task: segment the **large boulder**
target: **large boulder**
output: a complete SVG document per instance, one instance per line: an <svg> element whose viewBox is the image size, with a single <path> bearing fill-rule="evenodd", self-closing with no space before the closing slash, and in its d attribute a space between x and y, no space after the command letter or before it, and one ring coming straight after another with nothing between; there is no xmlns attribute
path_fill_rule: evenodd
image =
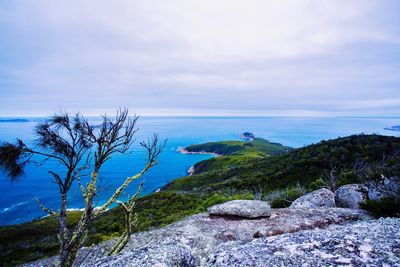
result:
<svg viewBox="0 0 400 267"><path fill-rule="evenodd" d="M290 208L303 208L308 209L312 208L329 207L335 207L335 202L334 193L327 189L323 188L318 190L317 190L307 194L295 200L290 206Z"/></svg>
<svg viewBox="0 0 400 267"><path fill-rule="evenodd" d="M336 205L339 207L348 208L352 208L354 209L359 208L359 203L363 202L364 201L368 198L368 189L365 185L357 184L347 184L349 185L344 185L338 188L335 192L335 194L334 192Z"/></svg>
<svg viewBox="0 0 400 267"><path fill-rule="evenodd" d="M252 219L256 218L265 217L269 217L271 209L270 205L266 201L252 200L234 200L221 204L215 205L207 209L210 215L221 216L232 216Z"/></svg>
<svg viewBox="0 0 400 267"><path fill-rule="evenodd" d="M324 229L318 229L302 231L290 234L286 234L264 238L255 239L244 244L239 242L231 242L220 245L215 252L210 255L206 266L217 266L221 267L230 266L323 266L400 266L400 255L399 251L400 237L400 218L387 218L383 219L351 223L344 225L332 225Z"/></svg>

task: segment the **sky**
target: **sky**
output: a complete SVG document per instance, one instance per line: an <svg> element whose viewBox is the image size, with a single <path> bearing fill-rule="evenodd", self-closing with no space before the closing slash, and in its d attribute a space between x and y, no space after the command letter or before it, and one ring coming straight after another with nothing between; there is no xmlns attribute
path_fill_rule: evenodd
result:
<svg viewBox="0 0 400 267"><path fill-rule="evenodd" d="M112 113L119 107L128 107L133 112L144 115L222 115L287 116L400 116L400 1L396 0L282 0L278 1L256 0L142 0L88 0L84 1L24 0L0 0L0 116L43 116L62 110L83 112L88 115Z"/></svg>

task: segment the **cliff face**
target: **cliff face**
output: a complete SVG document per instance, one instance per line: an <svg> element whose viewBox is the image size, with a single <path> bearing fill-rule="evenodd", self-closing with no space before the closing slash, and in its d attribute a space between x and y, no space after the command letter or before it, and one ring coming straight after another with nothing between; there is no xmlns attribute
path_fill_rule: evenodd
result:
<svg viewBox="0 0 400 267"><path fill-rule="evenodd" d="M310 266L338 264L350 264L362 266L370 264L377 265L388 264L393 266L400 261L399 247L400 243L400 219L385 219L375 220L362 210L337 208L299 209L289 208L287 209L271 209L267 216L253 219L235 216L222 215L218 216L205 213L195 215L160 229L133 234L131 240L120 254L109 257L105 256L108 249L114 241L109 241L90 248L82 248L79 253L76 264L80 266L266 266L270 265L287 266L298 266L304 264ZM56 264L56 258L50 258L31 263L25 266L52 266Z"/></svg>

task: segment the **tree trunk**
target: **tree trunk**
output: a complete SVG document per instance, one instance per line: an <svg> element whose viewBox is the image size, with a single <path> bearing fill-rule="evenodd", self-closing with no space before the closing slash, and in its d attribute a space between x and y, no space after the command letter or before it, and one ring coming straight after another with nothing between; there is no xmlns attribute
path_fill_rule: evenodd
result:
<svg viewBox="0 0 400 267"><path fill-rule="evenodd" d="M67 208L67 195L65 190L64 189L61 193L61 198L60 217L58 222L59 224L59 232L60 248L59 265L62 266L69 266L71 265L66 265L66 263L70 253L68 244L70 240L69 239L68 231L67 226L67 212L66 214Z"/></svg>
<svg viewBox="0 0 400 267"><path fill-rule="evenodd" d="M65 246L64 247L62 253L60 254L59 261L59 266L64 267L69 267L73 266L74 260L75 262L76 257L79 247L79 245L75 245L69 244Z"/></svg>
<svg viewBox="0 0 400 267"><path fill-rule="evenodd" d="M71 234L69 231L66 224L67 216L67 211L66 213L67 201L66 194L62 194L62 202L61 207L59 224L60 228L59 239L60 237L60 247L59 266L64 267L68 267L72 266L76 258L77 253L83 241L89 227L92 217L92 213L93 211L91 203L87 205L81 219L75 229Z"/></svg>

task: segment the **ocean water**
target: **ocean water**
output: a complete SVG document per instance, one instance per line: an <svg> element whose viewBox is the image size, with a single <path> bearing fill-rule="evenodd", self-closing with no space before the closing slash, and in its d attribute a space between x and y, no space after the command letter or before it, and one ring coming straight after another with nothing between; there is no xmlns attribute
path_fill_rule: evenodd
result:
<svg viewBox="0 0 400 267"><path fill-rule="evenodd" d="M150 193L174 179L186 175L188 168L198 162L212 156L208 155L185 155L177 152L177 148L188 145L212 141L229 140L238 140L241 133L247 131L251 132L260 137L294 147L300 147L328 139L360 133L400 136L400 132L385 130L384 128L400 124L400 118L352 118L344 117L325 118L273 117L142 117L137 124L140 129L136 137L137 141L133 147L132 153L125 155L116 155L105 165L100 174L99 196L96 200L97 205L102 204L125 179L140 170L144 166L145 154L138 144L153 133L158 133L162 139L168 139L167 145L163 153L160 157L160 163L144 176L145 182L142 194ZM22 223L45 216L36 204L34 198L38 197L46 206L57 209L59 201L59 197L56 184L52 183L48 170L62 171L62 167L50 161L43 166L29 165L26 169L26 174L16 182L10 182L4 173L0 172L0 225L6 225ZM0 141L13 141L17 138L21 138L31 145L34 139L33 129L39 118L34 119L30 118L27 122L22 121L12 122L5 120L0 120ZM69 208L74 209L83 208L83 202L80 191L76 185L71 188L68 204ZM138 182L130 186L126 193L121 197L122 201L135 192ZM95 124L97 119L92 119Z"/></svg>

